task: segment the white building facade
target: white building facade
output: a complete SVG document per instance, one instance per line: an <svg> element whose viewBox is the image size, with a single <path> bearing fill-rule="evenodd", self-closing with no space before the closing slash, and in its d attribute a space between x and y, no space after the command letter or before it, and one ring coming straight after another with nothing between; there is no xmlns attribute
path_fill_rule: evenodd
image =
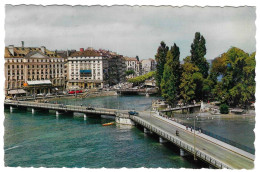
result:
<svg viewBox="0 0 260 172"><path fill-rule="evenodd" d="M98 88L102 88L106 81L108 64L106 56L102 56L102 54L97 52L93 50L85 50L81 48L80 51L71 54L68 58L67 64L68 80L68 85L67 85L69 89L73 87L78 87L82 89Z"/></svg>

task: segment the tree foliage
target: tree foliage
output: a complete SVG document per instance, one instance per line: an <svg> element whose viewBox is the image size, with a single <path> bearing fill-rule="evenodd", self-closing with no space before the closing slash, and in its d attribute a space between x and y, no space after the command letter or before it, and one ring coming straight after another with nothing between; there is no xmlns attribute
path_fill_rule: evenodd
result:
<svg viewBox="0 0 260 172"><path fill-rule="evenodd" d="M155 71L152 71L148 73L140 76L138 76L134 78L128 79L128 82L130 82L134 84L137 84L142 83L146 80L155 76Z"/></svg>
<svg viewBox="0 0 260 172"><path fill-rule="evenodd" d="M220 113L223 114L228 114L229 112L229 106L226 104L221 104L220 107Z"/></svg>
<svg viewBox="0 0 260 172"><path fill-rule="evenodd" d="M223 77L216 85L213 91L216 98L222 102L235 106L237 105L246 106L250 104L250 101L254 101L255 99L255 53L253 53L250 55L246 53L242 50L238 48L233 47L219 57L214 60L211 71L214 76L222 75Z"/></svg>
<svg viewBox="0 0 260 172"><path fill-rule="evenodd" d="M182 75L181 76L180 93L181 97L183 98L185 103L188 102L190 102L196 98L195 95L195 91L197 86L195 81L203 76L202 75L202 74L198 72L199 70L199 69L196 65L191 62L191 57L189 56L184 59L184 63L182 67L183 69Z"/></svg>
<svg viewBox="0 0 260 172"><path fill-rule="evenodd" d="M134 70L127 70L126 72L125 70L126 76L133 74L134 76L135 72Z"/></svg>
<svg viewBox="0 0 260 172"><path fill-rule="evenodd" d="M180 53L179 48L175 43L168 52L166 58L166 63L164 66L164 70L162 79L161 84L161 89L162 97L163 97L171 104L173 104L176 100L178 98L178 94L180 82L180 60L179 62Z"/></svg>
<svg viewBox="0 0 260 172"><path fill-rule="evenodd" d="M155 59L157 63L156 69L157 67L156 74L155 78L156 80L156 84L160 89L161 82L163 75L164 70L164 66L166 62L166 57L169 47L162 41L160 44L160 45L157 50L157 54L155 55Z"/></svg>
<svg viewBox="0 0 260 172"><path fill-rule="evenodd" d="M191 45L191 59L192 63L193 63L199 68L199 72L202 73L203 77L203 78L207 78L208 76L209 65L204 56L206 55L206 42L203 36L198 32L196 32L195 35L195 37L192 44Z"/></svg>

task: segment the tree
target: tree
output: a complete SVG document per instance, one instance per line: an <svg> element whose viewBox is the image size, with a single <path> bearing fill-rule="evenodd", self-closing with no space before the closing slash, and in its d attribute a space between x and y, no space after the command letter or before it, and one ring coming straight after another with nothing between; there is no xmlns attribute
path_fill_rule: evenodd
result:
<svg viewBox="0 0 260 172"><path fill-rule="evenodd" d="M166 63L164 67L163 77L162 78L161 85L161 89L162 95L170 104L174 104L174 103L178 97L178 94L180 82L180 63L179 59L180 55L179 47L174 43L174 44L168 52L166 58Z"/></svg>
<svg viewBox="0 0 260 172"><path fill-rule="evenodd" d="M192 44L191 45L191 59L192 63L193 63L199 68L199 72L202 73L203 77L203 78L207 78L208 75L209 65L204 56L206 55L206 42L204 38L200 33L201 32L196 32L195 35L195 37Z"/></svg>
<svg viewBox="0 0 260 172"><path fill-rule="evenodd" d="M164 68L164 66L166 62L166 57L169 47L162 41L160 44L160 45L157 50L157 54L155 55L155 59L157 63L156 69L157 67L156 74L155 78L156 80L156 84L159 88L160 90L161 80L163 76Z"/></svg>
<svg viewBox="0 0 260 172"><path fill-rule="evenodd" d="M139 57L137 55L136 57L137 61L139 61Z"/></svg>
<svg viewBox="0 0 260 172"><path fill-rule="evenodd" d="M134 70L127 70L126 72L125 70L126 76L128 76L132 74L133 74L134 76L135 72Z"/></svg>
<svg viewBox="0 0 260 172"><path fill-rule="evenodd" d="M199 69L196 65L191 62L191 57L189 56L184 59L184 63L182 67L183 69L182 75L181 76L180 91L180 95L184 100L185 103L190 102L195 99L195 91L197 86L195 81L197 78L202 76L202 74L198 72L199 70Z"/></svg>
<svg viewBox="0 0 260 172"><path fill-rule="evenodd" d="M249 54L238 48L233 47L225 53L215 59L211 69L212 73L216 76L221 75L223 76L220 82L219 80L213 90L213 93L217 99L224 103L235 106L239 105L245 107L249 106L251 101L255 101L255 95L254 97L255 91L255 53Z"/></svg>

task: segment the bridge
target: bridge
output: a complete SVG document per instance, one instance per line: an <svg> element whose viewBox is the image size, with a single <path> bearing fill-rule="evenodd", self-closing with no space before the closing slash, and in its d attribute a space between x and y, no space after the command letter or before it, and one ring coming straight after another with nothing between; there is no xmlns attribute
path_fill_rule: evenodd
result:
<svg viewBox="0 0 260 172"><path fill-rule="evenodd" d="M187 110L191 113L197 111L199 111L201 107L201 105L200 104L196 104L194 105L180 106L179 107L164 109L165 110L160 110L160 112L166 112L164 113L175 111L183 110Z"/></svg>
<svg viewBox="0 0 260 172"><path fill-rule="evenodd" d="M40 103L24 101L5 101L5 106L9 106L11 111L15 108L31 108L33 114L37 110L52 110L56 111L57 116L61 114L71 113L75 112L84 113L84 121L86 118L86 114L90 114L99 116L102 115L116 116L116 119L120 118L120 114L124 114L123 120L129 120L136 125L142 126L145 133L152 133L158 135L160 142L170 142L179 147L181 156L189 155L193 155L195 159L199 159L206 162L212 166L216 168L239 169L250 169L254 168L254 162L255 156L245 151L216 139L194 130L192 132L186 129L186 127L178 123L165 118L160 116L158 112L144 111L138 111L139 114L136 116L132 115L128 115L128 110L123 110L100 108L91 108L84 106L64 105L48 103ZM175 135L177 130L179 131L179 136Z"/></svg>
<svg viewBox="0 0 260 172"><path fill-rule="evenodd" d="M26 108L30 108L32 109L32 113L35 113L35 111L42 111L51 110L56 111L56 114L57 116L61 114L70 114L74 113L74 112L87 114L100 116L101 115L115 116L115 115L118 110L116 109L115 109L95 108L86 106L65 105L60 104L48 103L41 103L29 101L5 101L5 106L9 106L11 111L16 108L22 109ZM121 113L127 113L128 111L121 110Z"/></svg>
<svg viewBox="0 0 260 172"><path fill-rule="evenodd" d="M254 168L254 155L223 142L199 132L194 130L192 132L186 129L186 127L178 123L165 118L155 113L143 112L139 112L139 116L129 116L135 123L144 127L144 133L151 133L155 134L159 136L159 141L162 142L166 141L170 142L174 144L180 148L180 155L184 157L186 153L193 155L197 159L203 160L212 166L216 168L239 169L250 169ZM176 136L176 130L180 131L179 132L179 136Z"/></svg>

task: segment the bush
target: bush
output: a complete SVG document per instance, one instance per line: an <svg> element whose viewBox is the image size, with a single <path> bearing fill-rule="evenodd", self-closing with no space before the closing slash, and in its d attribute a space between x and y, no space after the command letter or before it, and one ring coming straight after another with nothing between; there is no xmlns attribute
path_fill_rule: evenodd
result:
<svg viewBox="0 0 260 172"><path fill-rule="evenodd" d="M229 106L225 104L221 104L220 107L220 113L223 114L228 114L229 112Z"/></svg>

